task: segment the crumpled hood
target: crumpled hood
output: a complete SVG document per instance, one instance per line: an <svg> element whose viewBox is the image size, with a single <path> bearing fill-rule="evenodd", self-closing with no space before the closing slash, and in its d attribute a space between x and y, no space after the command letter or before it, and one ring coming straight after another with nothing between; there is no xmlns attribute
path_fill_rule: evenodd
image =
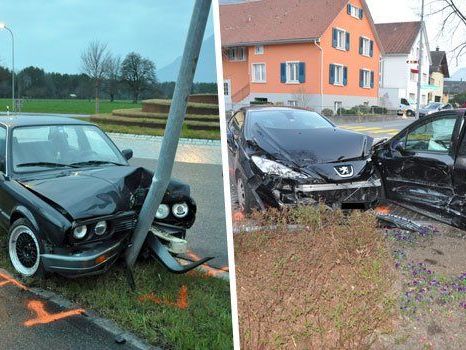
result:
<svg viewBox="0 0 466 350"><path fill-rule="evenodd" d="M337 162L359 158L363 156L365 149L367 154L372 145L373 139L366 135L337 128L325 128L301 130L268 129L262 128L254 130L254 140L260 148L276 159L281 161L286 164L293 163L300 167L307 167L312 164L320 164Z"/></svg>
<svg viewBox="0 0 466 350"><path fill-rule="evenodd" d="M58 175L50 175L32 180L18 180L21 184L46 201L61 208L75 220L108 215L121 211L131 210L135 202L132 197L137 196L138 189L146 189L151 185L152 173L142 167L122 166L88 169L68 172ZM189 189L187 185L172 181L167 192L175 185L187 187L189 196Z"/></svg>

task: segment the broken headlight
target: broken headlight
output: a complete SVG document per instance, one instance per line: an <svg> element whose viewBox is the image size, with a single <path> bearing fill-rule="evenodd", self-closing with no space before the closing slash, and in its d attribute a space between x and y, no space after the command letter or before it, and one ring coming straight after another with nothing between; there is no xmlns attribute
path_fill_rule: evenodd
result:
<svg viewBox="0 0 466 350"><path fill-rule="evenodd" d="M308 177L295 171L281 164L271 160L264 158L256 156L252 156L251 158L255 165L264 173L272 175L276 175L284 178L297 179L297 178L304 179Z"/></svg>

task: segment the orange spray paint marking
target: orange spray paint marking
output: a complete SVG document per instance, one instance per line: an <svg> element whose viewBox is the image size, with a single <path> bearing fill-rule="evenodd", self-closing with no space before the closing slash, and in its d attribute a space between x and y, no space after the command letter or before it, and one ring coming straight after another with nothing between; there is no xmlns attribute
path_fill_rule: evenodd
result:
<svg viewBox="0 0 466 350"><path fill-rule="evenodd" d="M4 280L0 282L0 287L2 287L9 284L13 285L19 288L24 290L28 290L29 289L18 281L11 277L5 274L1 273L0 272L0 277Z"/></svg>
<svg viewBox="0 0 466 350"><path fill-rule="evenodd" d="M228 272L228 267L222 267L221 269L217 269L213 268L206 264L202 264L204 265L201 265L208 275L213 276L215 277L223 272ZM199 259L201 258L191 251L189 251L185 254L189 257L194 261L196 261L201 260Z"/></svg>
<svg viewBox="0 0 466 350"><path fill-rule="evenodd" d="M233 213L233 221L237 221L235 222L241 221L245 218L244 214L240 211L237 211Z"/></svg>
<svg viewBox="0 0 466 350"><path fill-rule="evenodd" d="M187 309L189 305L188 304L188 290L187 288L184 284L180 289L177 301L175 302L171 301L166 298L160 298L156 296L152 293L140 296L138 300L142 302L145 301L151 301L157 304L163 304L171 306L177 307L180 309Z"/></svg>
<svg viewBox="0 0 466 350"><path fill-rule="evenodd" d="M37 316L35 319L31 319L23 323L27 327L34 326L40 324L47 324L55 321L73 316L79 315L84 313L86 311L83 309L76 309L58 313L54 314L51 314L45 311L43 302L36 300L30 300L27 306L29 310L36 312Z"/></svg>
<svg viewBox="0 0 466 350"><path fill-rule="evenodd" d="M375 212L379 214L389 214L391 210L390 209L389 207L385 206L379 206L375 208Z"/></svg>

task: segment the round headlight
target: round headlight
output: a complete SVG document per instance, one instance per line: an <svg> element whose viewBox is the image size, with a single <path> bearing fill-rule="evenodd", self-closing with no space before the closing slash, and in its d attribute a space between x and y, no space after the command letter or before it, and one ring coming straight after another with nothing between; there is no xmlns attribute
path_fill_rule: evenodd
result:
<svg viewBox="0 0 466 350"><path fill-rule="evenodd" d="M97 223L94 230L96 235L99 236L104 235L107 229L107 225L106 221L101 221Z"/></svg>
<svg viewBox="0 0 466 350"><path fill-rule="evenodd" d="M170 211L169 207L165 204L161 204L158 208L158 209L156 213L156 218L159 219L164 219L168 217Z"/></svg>
<svg viewBox="0 0 466 350"><path fill-rule="evenodd" d="M172 212L175 217L179 218L183 218L187 216L189 211L189 208L186 202L182 202L184 203L177 203L172 206Z"/></svg>
<svg viewBox="0 0 466 350"><path fill-rule="evenodd" d="M76 227L73 231L73 235L75 239L82 239L86 236L87 230L87 226L85 225L84 225Z"/></svg>

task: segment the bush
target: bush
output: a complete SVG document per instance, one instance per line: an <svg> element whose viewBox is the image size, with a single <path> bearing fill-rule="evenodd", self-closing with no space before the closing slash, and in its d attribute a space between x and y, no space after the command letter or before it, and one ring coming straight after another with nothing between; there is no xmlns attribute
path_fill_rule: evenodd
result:
<svg viewBox="0 0 466 350"><path fill-rule="evenodd" d="M322 115L324 115L326 117L332 117L333 115L334 114L332 109L326 108L322 110Z"/></svg>
<svg viewBox="0 0 466 350"><path fill-rule="evenodd" d="M387 108L383 107L375 106L370 107L372 108L374 114L387 114Z"/></svg>

